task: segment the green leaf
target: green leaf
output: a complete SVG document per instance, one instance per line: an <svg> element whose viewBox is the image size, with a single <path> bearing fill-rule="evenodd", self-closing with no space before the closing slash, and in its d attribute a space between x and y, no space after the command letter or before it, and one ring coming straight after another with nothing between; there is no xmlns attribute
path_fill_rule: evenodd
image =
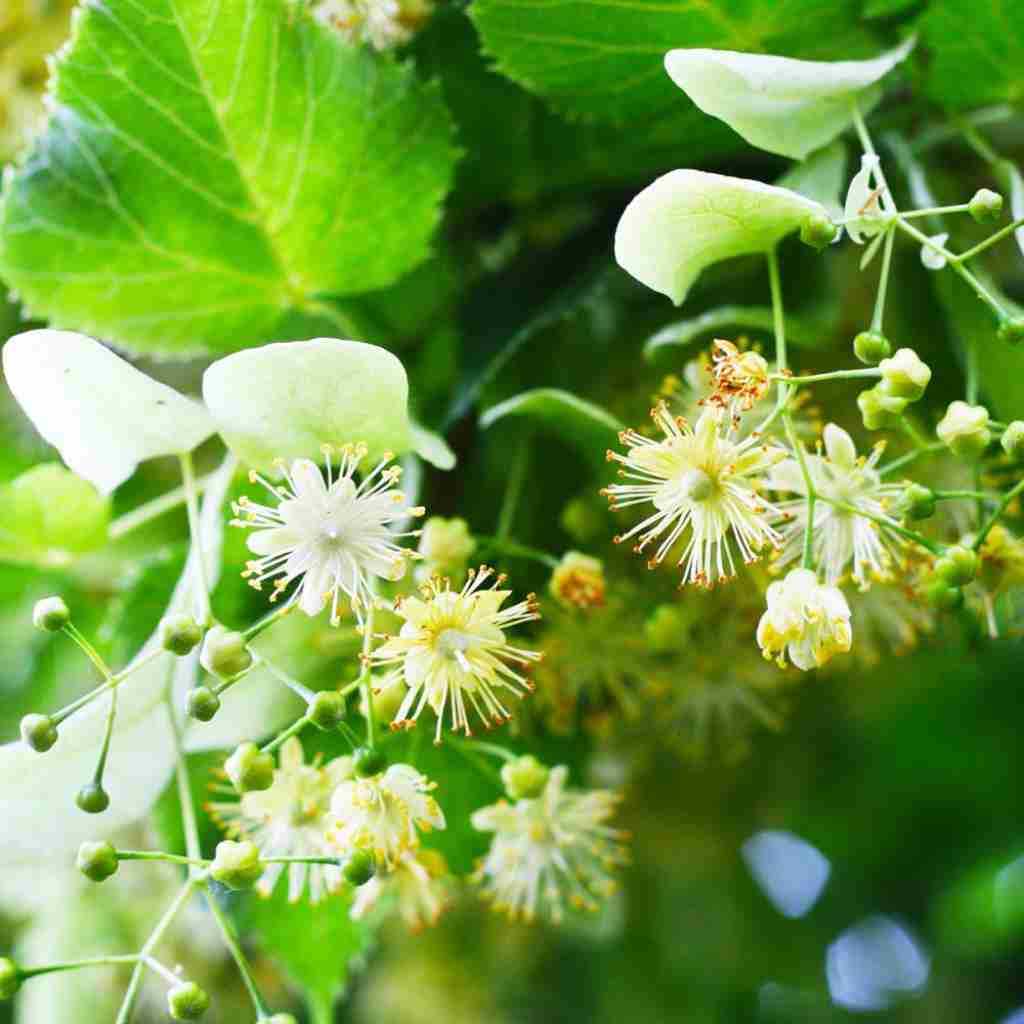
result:
<svg viewBox="0 0 1024 1024"><path fill-rule="evenodd" d="M56 66L48 128L27 160L7 184L0 214L0 271L33 313L108 339L130 350L169 353L232 350L272 339L296 310L336 317L322 297L381 289L425 259L456 158L449 118L436 87L422 85L411 70L348 45L289 0L217 3L212 0L93 0L79 9L72 40Z"/></svg>
<svg viewBox="0 0 1024 1024"><path fill-rule="evenodd" d="M553 388L539 388L524 392L487 409L480 417L480 427L485 430L507 417L525 417L560 437L577 443L586 456L603 463L607 449L615 444L619 433L625 426L603 408L566 391Z"/></svg>
<svg viewBox="0 0 1024 1024"><path fill-rule="evenodd" d="M970 0L932 0L922 24L924 38L931 52L926 87L930 96L947 107L956 110L1002 101L1019 102L1024 96L1024 79L1019 72L1024 59L1024 6L1018 3L977 3Z"/></svg>
<svg viewBox="0 0 1024 1024"><path fill-rule="evenodd" d="M354 921L348 916L352 899L351 892L341 892L315 907L305 903L287 903L285 886L279 884L271 898L247 897L241 912L245 926L253 930L258 945L278 962L307 998L315 1021L331 1021L334 1002L345 990L350 972L367 953L373 943L373 927L366 920Z"/></svg>
<svg viewBox="0 0 1024 1024"><path fill-rule="evenodd" d="M499 70L567 113L631 123L636 118L694 111L679 95L662 68L663 56L672 47L696 46L822 59L860 57L876 51L858 26L860 3L849 0L824 5L814 0L780 0L752 8L746 0L672 0L637 0L614 4L604 0L566 0L556 3L527 0L477 0L470 9L487 51L496 59ZM680 146L686 144L686 133L679 131Z"/></svg>

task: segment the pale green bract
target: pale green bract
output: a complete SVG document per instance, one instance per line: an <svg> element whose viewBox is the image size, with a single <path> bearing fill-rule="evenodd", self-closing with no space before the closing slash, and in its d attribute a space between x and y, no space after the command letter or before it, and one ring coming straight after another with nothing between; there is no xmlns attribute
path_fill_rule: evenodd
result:
<svg viewBox="0 0 1024 1024"><path fill-rule="evenodd" d="M847 152L843 141L838 139L814 152L803 161L793 166L781 177L775 181L776 186L790 190L821 203L835 221L841 219L845 213L840 199L846 179Z"/></svg>
<svg viewBox="0 0 1024 1024"><path fill-rule="evenodd" d="M708 266L734 256L770 251L778 241L812 218L828 218L828 211L819 203L785 189L755 181L688 169L672 171L657 179L630 202L619 221L615 237L615 257L620 266L644 284L681 304L698 275Z"/></svg>
<svg viewBox="0 0 1024 1024"><path fill-rule="evenodd" d="M22 333L10 339L3 347L3 368L9 388L42 437L57 449L67 466L107 495L132 474L140 462L159 456L190 452L214 432L214 424L200 403L147 376L98 342L78 333L44 329Z"/></svg>
<svg viewBox="0 0 1024 1024"><path fill-rule="evenodd" d="M826 62L806 61L776 56L707 49L675 49L665 56L665 68L672 79L702 111L727 123L746 141L764 150L800 160L831 141L851 123L854 102L866 113L881 98L880 80L909 54L915 43L913 36L894 49L871 60Z"/></svg>

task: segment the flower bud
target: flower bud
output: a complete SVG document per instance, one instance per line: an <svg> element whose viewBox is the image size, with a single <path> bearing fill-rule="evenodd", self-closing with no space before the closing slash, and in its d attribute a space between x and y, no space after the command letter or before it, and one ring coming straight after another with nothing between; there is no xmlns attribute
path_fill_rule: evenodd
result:
<svg viewBox="0 0 1024 1024"><path fill-rule="evenodd" d="M27 714L20 721L20 734L25 743L34 750L41 753L47 751L54 746L58 738L57 728L49 716L38 714Z"/></svg>
<svg viewBox="0 0 1024 1024"><path fill-rule="evenodd" d="M816 214L807 219L800 228L800 241L819 250L824 249L836 239L838 228L828 215Z"/></svg>
<svg viewBox="0 0 1024 1024"><path fill-rule="evenodd" d="M853 347L856 358L861 362L868 365L876 365L882 360L890 356L892 351L890 342L880 331L868 330L857 334L854 340Z"/></svg>
<svg viewBox="0 0 1024 1024"><path fill-rule="evenodd" d="M119 863L114 847L108 842L102 841L96 842L88 841L82 843L77 854L76 863L79 870L87 878L95 882L102 882L116 873L118 869Z"/></svg>
<svg viewBox="0 0 1024 1024"><path fill-rule="evenodd" d="M977 574L979 561L976 553L970 548L961 545L957 545L947 549L941 557L934 563L934 575L951 587L959 587L971 582Z"/></svg>
<svg viewBox="0 0 1024 1024"><path fill-rule="evenodd" d="M931 370L917 355L914 351L908 348L900 348L891 358L883 359L879 364L882 374L882 381L879 386L884 394L905 399L911 402L916 401L922 397L931 377Z"/></svg>
<svg viewBox="0 0 1024 1024"><path fill-rule="evenodd" d="M951 586L942 580L936 579L929 584L924 592L927 603L938 610L947 611L954 610L962 606L964 599L962 589Z"/></svg>
<svg viewBox="0 0 1024 1024"><path fill-rule="evenodd" d="M1002 435L1000 441L1002 448L1009 457L1016 459L1024 458L1024 421L1016 420L1010 423Z"/></svg>
<svg viewBox="0 0 1024 1024"><path fill-rule="evenodd" d="M1001 321L997 333L999 340L1010 345L1015 345L1024 340L1024 316L1016 316L1014 317L1009 317Z"/></svg>
<svg viewBox="0 0 1024 1024"><path fill-rule="evenodd" d="M950 403L946 413L936 428L937 435L956 455L967 458L975 458L981 455L992 439L988 424L989 416L988 410L981 406L972 406L963 401L957 400Z"/></svg>
<svg viewBox="0 0 1024 1024"><path fill-rule="evenodd" d="M380 750L363 746L356 749L353 755L353 767L356 775L360 777L368 777L376 775L383 771L387 765L387 760L385 756Z"/></svg>
<svg viewBox="0 0 1024 1024"><path fill-rule="evenodd" d="M40 600L35 603L33 610L33 624L38 629L49 632L58 632L66 626L70 620L70 612L66 603L60 596L52 596Z"/></svg>
<svg viewBox="0 0 1024 1024"><path fill-rule="evenodd" d="M893 428L899 425L903 413L908 403L908 399L888 395L877 386L862 392L858 395L857 401L865 427L870 430Z"/></svg>
<svg viewBox="0 0 1024 1024"><path fill-rule="evenodd" d="M361 886L372 879L376 871L375 859L371 852L364 850L357 850L346 859L341 868L342 874L346 881L355 886Z"/></svg>
<svg viewBox="0 0 1024 1024"><path fill-rule="evenodd" d="M936 512L936 498L934 492L929 488L917 483L909 483L899 498L899 506L911 520L921 520L929 518Z"/></svg>
<svg viewBox="0 0 1024 1024"><path fill-rule="evenodd" d="M243 742L226 761L224 767L227 775L239 793L269 789L273 783L275 764L271 754L261 752L254 742Z"/></svg>
<svg viewBox="0 0 1024 1024"><path fill-rule="evenodd" d="M253 661L252 656L247 647L245 638L240 633L228 630L218 624L207 632L203 645L200 660L202 665L209 673L225 679L234 677L249 668Z"/></svg>
<svg viewBox="0 0 1024 1024"><path fill-rule="evenodd" d="M206 992L193 982L183 982L172 987L168 992L167 999L169 1014L173 1020L184 1021L196 1020L202 1017L209 1008L210 1000Z"/></svg>
<svg viewBox="0 0 1024 1024"><path fill-rule="evenodd" d="M94 781L83 785L76 796L76 804L83 812L91 814L100 814L109 807L110 797L99 782Z"/></svg>
<svg viewBox="0 0 1024 1024"><path fill-rule="evenodd" d="M160 633L161 643L164 649L178 656L188 655L203 639L203 633L202 629L192 616L185 614L173 614L164 618L160 626Z"/></svg>
<svg viewBox="0 0 1024 1024"><path fill-rule="evenodd" d="M19 969L12 959L0 956L0 1001L11 1000L18 990L21 982Z"/></svg>
<svg viewBox="0 0 1024 1024"><path fill-rule="evenodd" d="M331 690L319 691L309 702L307 712L310 719L316 726L325 731L329 731L337 727L344 717L346 709L345 701L339 692Z"/></svg>
<svg viewBox="0 0 1024 1024"><path fill-rule="evenodd" d="M516 800L537 797L543 790L547 782L549 773L548 768L531 755L525 755L505 763L501 770L502 781L510 798Z"/></svg>
<svg viewBox="0 0 1024 1024"><path fill-rule="evenodd" d="M236 891L240 891L251 888L263 874L264 866L261 861L259 848L251 841L236 842L231 840L224 840L216 846L215 856L210 867L210 875L217 881Z"/></svg>
<svg viewBox="0 0 1024 1024"><path fill-rule="evenodd" d="M1003 197L998 193L989 189L984 188L977 191L968 204L968 212L973 219L980 223L990 222L998 219L1002 212L1003 206Z"/></svg>
<svg viewBox="0 0 1024 1024"><path fill-rule="evenodd" d="M197 721L206 722L212 720L219 710L222 703L217 695L211 688L204 686L197 686L190 690L186 700L186 709L189 716Z"/></svg>
<svg viewBox="0 0 1024 1024"><path fill-rule="evenodd" d="M432 516L425 521L420 536L418 552L423 558L416 570L416 579L423 580L435 575L459 576L464 574L468 560L477 546L469 530L467 522L461 518L446 519L438 516Z"/></svg>
<svg viewBox="0 0 1024 1024"><path fill-rule="evenodd" d="M584 609L603 606L605 600L606 582L604 577L603 564L600 560L575 551L565 553L553 572L549 584L550 593L563 607L572 607Z"/></svg>

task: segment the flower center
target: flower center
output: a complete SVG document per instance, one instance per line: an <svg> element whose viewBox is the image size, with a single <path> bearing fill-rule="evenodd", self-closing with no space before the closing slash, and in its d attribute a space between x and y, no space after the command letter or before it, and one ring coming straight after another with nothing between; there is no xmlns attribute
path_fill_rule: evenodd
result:
<svg viewBox="0 0 1024 1024"><path fill-rule="evenodd" d="M446 628L439 633L436 644L438 651L451 660L459 660L459 655L475 646L478 642L478 638L474 635L465 631L454 628Z"/></svg>
<svg viewBox="0 0 1024 1024"><path fill-rule="evenodd" d="M708 499L714 489L715 483L711 476L702 470L694 468L687 471L680 479L678 484L680 495L689 501L702 501Z"/></svg>

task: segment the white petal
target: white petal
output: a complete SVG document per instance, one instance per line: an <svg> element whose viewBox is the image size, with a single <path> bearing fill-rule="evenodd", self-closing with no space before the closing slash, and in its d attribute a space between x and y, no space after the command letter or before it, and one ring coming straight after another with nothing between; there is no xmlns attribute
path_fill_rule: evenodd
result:
<svg viewBox="0 0 1024 1024"><path fill-rule="evenodd" d="M227 444L248 464L272 472L274 458L322 460L321 445L365 441L373 457L387 450L400 454L413 446L407 411L407 377L400 361L383 348L359 342L319 337L310 341L278 343L235 353L212 364L204 374L202 393Z"/></svg>
<svg viewBox="0 0 1024 1024"><path fill-rule="evenodd" d="M108 494L132 474L139 462L155 457L191 451L214 431L214 424L201 405L146 375L93 339L71 332L44 329L21 333L3 345L3 369L11 391L40 434L59 451L67 466Z"/></svg>
<svg viewBox="0 0 1024 1024"><path fill-rule="evenodd" d="M848 433L834 423L828 423L824 430L824 441L826 453L832 462L845 469L852 469L856 464L857 455L856 448L852 439Z"/></svg>
<svg viewBox="0 0 1024 1024"><path fill-rule="evenodd" d="M862 244L865 236L870 237L876 234L880 228L878 215L871 212L876 205L874 175L879 163L879 158L874 154L864 154L861 159L861 167L851 180L845 200L844 209L845 226L850 237L856 244Z"/></svg>
<svg viewBox="0 0 1024 1024"><path fill-rule="evenodd" d="M922 245L921 250L921 262L926 269L933 270L941 270L946 266L947 260L944 254L927 245ZM938 245L944 247L949 237L949 233L940 233L930 237L930 241L934 242Z"/></svg>
<svg viewBox="0 0 1024 1024"><path fill-rule="evenodd" d="M769 152L800 159L834 139L851 123L854 99L865 114L881 97L881 89L876 83L906 57L915 44L913 36L898 47L868 61L813 62L773 56L706 49L676 49L665 56L665 67L671 78L701 110L725 122L746 140Z"/></svg>
<svg viewBox="0 0 1024 1024"><path fill-rule="evenodd" d="M821 204L790 191L755 181L693 170L677 170L661 176L632 200L621 217L615 235L615 257L621 266L645 285L670 297L678 306L701 271L718 261L738 255L765 252L812 217L827 217L827 212Z"/></svg>

